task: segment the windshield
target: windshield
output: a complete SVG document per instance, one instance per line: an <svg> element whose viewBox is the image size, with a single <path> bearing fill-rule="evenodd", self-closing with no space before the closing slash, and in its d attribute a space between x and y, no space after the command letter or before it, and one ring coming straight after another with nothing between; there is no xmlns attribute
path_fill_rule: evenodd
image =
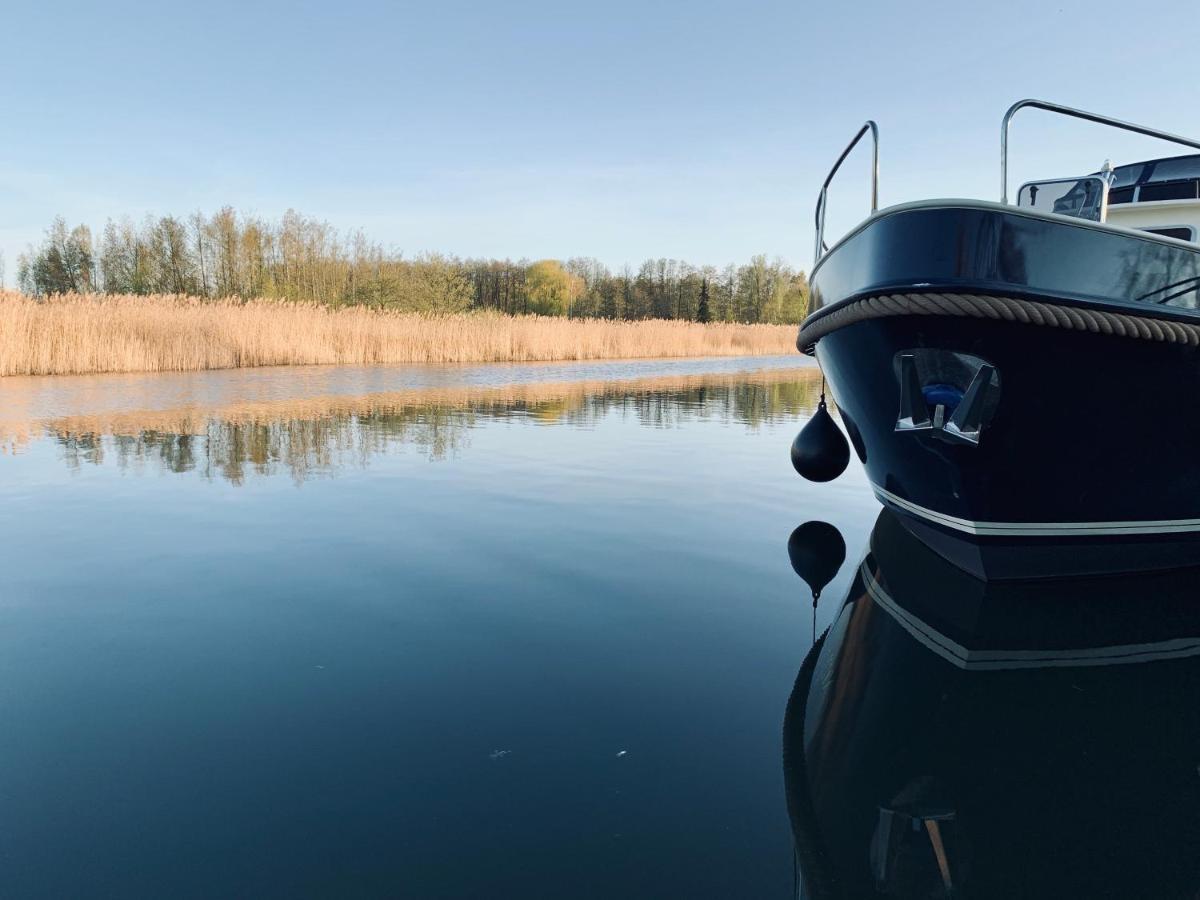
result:
<svg viewBox="0 0 1200 900"><path fill-rule="evenodd" d="M1018 194L1018 206L1100 222L1101 216L1104 183L1099 177L1087 177L1027 183L1022 186Z"/></svg>

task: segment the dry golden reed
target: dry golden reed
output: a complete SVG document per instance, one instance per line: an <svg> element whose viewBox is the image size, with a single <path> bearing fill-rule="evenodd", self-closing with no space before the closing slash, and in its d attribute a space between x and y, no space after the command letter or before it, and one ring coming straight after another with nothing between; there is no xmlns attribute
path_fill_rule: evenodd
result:
<svg viewBox="0 0 1200 900"><path fill-rule="evenodd" d="M794 352L795 326L782 325L704 324L669 320L623 321L475 313L439 315L388 312L360 307L339 308L265 300L204 300L179 296L65 295L37 300L15 292L0 292L0 376L175 371L282 365L560 361L602 359L783 354Z"/></svg>

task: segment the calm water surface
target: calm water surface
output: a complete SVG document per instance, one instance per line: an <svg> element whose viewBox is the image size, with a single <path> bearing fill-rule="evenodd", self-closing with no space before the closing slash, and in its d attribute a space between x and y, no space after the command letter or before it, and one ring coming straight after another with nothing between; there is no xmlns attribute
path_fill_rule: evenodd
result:
<svg viewBox="0 0 1200 900"><path fill-rule="evenodd" d="M787 536L805 519L823 518L844 530L852 556L860 553L876 508L859 469L816 491L791 473L786 447L820 391L815 370L790 358L522 366L267 370L152 376L21 379L0 381L0 574L0 894L7 896L790 896L794 863L779 746L786 703L813 635L811 596L788 565ZM826 595L837 597L852 577L848 566Z"/></svg>
<svg viewBox="0 0 1200 900"><path fill-rule="evenodd" d="M819 372L793 358L511 366L271 369L181 375L0 379L0 897L791 897L809 898L1195 897L1200 874L1200 621L1197 572L1107 580L983 586L938 558L880 511L856 462L837 482L812 487L793 475L786 447L818 400ZM818 605L791 567L832 578Z"/></svg>

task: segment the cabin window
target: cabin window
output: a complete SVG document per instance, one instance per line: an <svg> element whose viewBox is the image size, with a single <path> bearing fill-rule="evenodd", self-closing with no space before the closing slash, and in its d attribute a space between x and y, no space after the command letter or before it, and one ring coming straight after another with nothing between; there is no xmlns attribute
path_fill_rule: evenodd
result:
<svg viewBox="0 0 1200 900"><path fill-rule="evenodd" d="M1200 198L1200 181L1192 180L1145 184L1141 186L1138 196L1138 201L1143 202Z"/></svg>
<svg viewBox="0 0 1200 900"><path fill-rule="evenodd" d="M1145 228L1140 230L1150 233L1188 241L1195 242L1196 238L1196 229L1191 226L1170 226L1166 227Z"/></svg>
<svg viewBox="0 0 1200 900"><path fill-rule="evenodd" d="M1108 204L1110 205L1133 202L1134 186L1129 187L1111 189L1108 195Z"/></svg>

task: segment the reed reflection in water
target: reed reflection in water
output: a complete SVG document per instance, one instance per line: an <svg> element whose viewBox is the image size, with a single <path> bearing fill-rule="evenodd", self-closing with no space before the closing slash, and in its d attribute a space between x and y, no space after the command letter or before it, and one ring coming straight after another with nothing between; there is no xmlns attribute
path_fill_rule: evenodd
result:
<svg viewBox="0 0 1200 900"><path fill-rule="evenodd" d="M793 359L406 369L245 370L166 376L0 379L0 427L13 451L0 457L0 666L0 822L5 896L119 896L784 897L792 879L792 840L779 770L780 711L814 631L812 592L794 576L783 546L799 522L821 519L842 530L852 560L878 508L859 466L819 491L793 475L787 447L821 390L815 366ZM822 592L834 599L849 587L849 565ZM821 629L835 610L829 602L815 612Z"/></svg>
<svg viewBox="0 0 1200 900"><path fill-rule="evenodd" d="M186 408L105 412L9 425L4 443L18 451L41 436L58 443L65 463L72 468L111 463L123 468L152 466L172 473L195 473L241 485L250 473L268 475L287 471L296 482L332 475L342 468L367 466L372 458L409 445L437 461L468 447L471 429L481 421L522 420L588 429L610 414L652 428L673 428L693 420L742 425L750 429L813 411L820 391L820 375L813 367L719 375L674 376L617 381L552 382L491 387L428 388L355 397L341 396L235 403L211 409Z"/></svg>

